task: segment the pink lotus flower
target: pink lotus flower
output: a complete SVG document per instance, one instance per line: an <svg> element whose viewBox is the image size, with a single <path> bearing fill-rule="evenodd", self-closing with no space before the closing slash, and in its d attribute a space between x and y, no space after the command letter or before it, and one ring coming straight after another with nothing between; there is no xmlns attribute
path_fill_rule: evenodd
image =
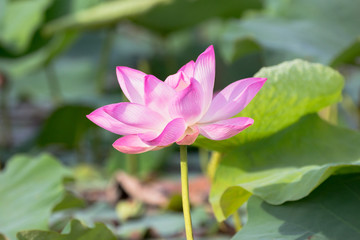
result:
<svg viewBox="0 0 360 240"><path fill-rule="evenodd" d="M117 67L117 76L121 88L130 102L124 102L107 105L96 110L87 116L93 122L103 128L114 133L124 136L115 141L113 145L119 152L134 154L162 148L176 142L180 145L191 145L200 134L212 140L222 140L232 137L253 124L253 119L245 117L232 117L240 112L248 104L261 88L265 82L267 78L248 78L234 82L221 91L213 99L213 91L215 75L215 58L213 46L209 46L195 61L191 61L185 65L175 74L170 76L164 81L159 80L155 76L146 74L137 70L126 67Z"/></svg>

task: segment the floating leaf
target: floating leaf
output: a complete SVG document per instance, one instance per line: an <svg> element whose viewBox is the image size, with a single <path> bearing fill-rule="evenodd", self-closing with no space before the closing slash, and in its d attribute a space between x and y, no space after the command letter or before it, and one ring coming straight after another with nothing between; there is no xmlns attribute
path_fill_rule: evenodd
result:
<svg viewBox="0 0 360 240"><path fill-rule="evenodd" d="M85 200L79 198L72 193L68 191L64 194L64 195L62 200L53 208L53 212L69 209L76 208L82 208L86 206Z"/></svg>
<svg viewBox="0 0 360 240"><path fill-rule="evenodd" d="M53 34L59 31L67 29L97 27L113 24L124 18L130 18L136 23L147 27L162 33L168 33L182 28L189 27L208 19L217 17L228 18L240 16L244 12L249 9L258 9L262 7L261 1L257 0L248 0L244 1L230 0L220 3L215 0L199 0L195 1L187 0L124 0L118 1L106 2L82 11L56 19L45 26L44 31L48 34Z"/></svg>
<svg viewBox="0 0 360 240"><path fill-rule="evenodd" d="M72 220L70 223L69 229L65 227L62 234L56 232L46 231L31 230L27 231L23 231L17 234L17 239L20 240L68 240L100 240L98 239L105 240L116 240L116 238L110 230L102 223L98 223L92 228L88 228L80 223L80 221L76 220Z"/></svg>
<svg viewBox="0 0 360 240"><path fill-rule="evenodd" d="M120 1L111 1L102 3L90 8L80 11L74 13L54 20L45 25L44 29L44 33L49 34L54 34L60 31L68 29L95 27L100 27L106 25L110 25L115 23L121 19L146 12L151 8L158 4L165 3L169 2L171 0L124 0Z"/></svg>
<svg viewBox="0 0 360 240"><path fill-rule="evenodd" d="M351 60L352 56L348 54L343 54L354 42L360 35L360 31L357 24L360 20L360 16L357 11L360 7L360 1L346 0L340 2L336 0L327 0L313 1L309 0L295 1L288 1L268 0L266 5L266 9L260 13L252 16L246 19L240 19L229 23L223 37L222 46L224 49L223 53L226 59L230 60L234 60L238 57L235 55L242 46L238 44L240 40L246 37L253 37L264 49L264 59L266 64L276 64L280 62L297 58L301 58L326 64L337 64Z"/></svg>
<svg viewBox="0 0 360 240"><path fill-rule="evenodd" d="M334 58L330 64L331 66L335 66L339 65L343 63L353 63L360 54L360 35L350 46L345 49L339 54Z"/></svg>
<svg viewBox="0 0 360 240"><path fill-rule="evenodd" d="M30 1L8 1L6 4L6 9L5 14L2 20L0 27L0 46L2 46L11 52L18 54L24 52L28 47L37 29L43 21L44 17L44 11L48 8L52 1L53 0L34 0Z"/></svg>
<svg viewBox="0 0 360 240"><path fill-rule="evenodd" d="M34 49L30 49L25 53L21 55L7 55L0 52L0 70L11 76L13 78L24 76L28 77L28 73L40 68L47 64L55 57L65 49L75 40L78 35L73 32L64 32L58 34L51 39L47 39L45 43L40 46L34 47ZM38 43L34 45L40 44L36 39L33 41Z"/></svg>
<svg viewBox="0 0 360 240"><path fill-rule="evenodd" d="M52 0L52 4L48 9L46 13L46 20L47 22L51 20L65 16L88 8L93 7L104 1L102 0L86 0L88 1L80 0Z"/></svg>
<svg viewBox="0 0 360 240"><path fill-rule="evenodd" d="M247 205L249 221L242 230L235 235L231 240L270 240L274 239L289 240L297 239L298 240L355 240L360 239L360 221L358 216L360 215L360 177L358 173L357 175L341 175L330 178L307 197L299 201L286 203L279 206L273 206L263 201L258 197L251 197Z"/></svg>
<svg viewBox="0 0 360 240"><path fill-rule="evenodd" d="M38 144L42 146L53 144L60 144L68 148L75 148L83 137L86 132L91 128L92 124L85 116L94 110L91 107L79 105L69 105L67 106L62 106L57 109L51 114L49 118L45 123L43 129L42 129L38 138Z"/></svg>
<svg viewBox="0 0 360 240"><path fill-rule="evenodd" d="M281 204L288 201L298 200L306 196L331 175L340 171L360 171L360 133L328 124L315 115L302 118L299 122L268 138L246 144L231 152L225 154L217 169L210 194L210 201L219 220L223 220L234 212L253 194L260 197L270 204Z"/></svg>
<svg viewBox="0 0 360 240"><path fill-rule="evenodd" d="M59 230L63 228L63 222L67 222L71 219L77 219L88 226L94 226L97 222L101 222L105 224L110 226L119 221L119 219L113 206L108 203L102 201L98 201L86 208L55 212L52 216L51 220L52 226Z"/></svg>
<svg viewBox="0 0 360 240"><path fill-rule="evenodd" d="M221 50L224 57L227 62L230 63L238 59L250 54L262 51L262 47L253 37L245 36L242 38L238 38L233 44L225 44L223 45Z"/></svg>
<svg viewBox="0 0 360 240"><path fill-rule="evenodd" d="M134 22L145 26L153 30L163 33L167 33L184 28L194 26L194 25L211 18L232 18L241 16L246 10L253 9L258 9L262 7L262 2L258 0L244 0L240 1L236 0L227 0L220 2L216 0L172 0L169 4L163 5L159 5L144 14L131 18Z"/></svg>
<svg viewBox="0 0 360 240"><path fill-rule="evenodd" d="M60 201L64 193L63 178L70 175L70 171L66 169L58 162L54 158L45 154L34 158L23 156L16 156L11 159L6 167L4 172L0 173L0 231L4 234L11 240L15 240L15 235L18 231L28 229L41 229L46 230L51 211L56 204Z"/></svg>
<svg viewBox="0 0 360 240"><path fill-rule="evenodd" d="M286 127L294 123L306 114L316 112L323 108L340 100L344 81L343 77L336 71L320 64L311 63L301 60L294 60L271 67L262 68L255 76L269 78L257 95L249 104L238 116L250 117L255 120L254 125L232 138L221 141L214 141L203 138L198 138L196 145L220 151L226 150L231 147L235 147L244 143L269 136Z"/></svg>
<svg viewBox="0 0 360 240"><path fill-rule="evenodd" d="M148 229L153 229L156 233L165 238L168 238L176 234L184 231L184 219L182 213L169 212L167 213L158 214L156 215L146 216L138 220L132 220L128 221L120 226L116 231L119 236L125 239L127 239L135 233L142 233ZM209 217L207 213L204 208L199 207L192 210L191 214L192 214L193 227L195 228L199 227L208 221L209 221Z"/></svg>

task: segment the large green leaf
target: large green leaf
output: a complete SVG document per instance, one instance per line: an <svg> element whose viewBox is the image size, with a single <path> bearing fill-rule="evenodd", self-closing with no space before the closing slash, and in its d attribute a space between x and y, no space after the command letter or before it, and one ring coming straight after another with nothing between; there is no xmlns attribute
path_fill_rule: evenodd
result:
<svg viewBox="0 0 360 240"><path fill-rule="evenodd" d="M360 35L360 31L357 24L360 20L360 16L357 11L360 7L360 0L345 0L340 2L336 0L324 0L314 1L310 0L296 1L287 1L269 0L267 5L266 10L259 14L246 19L241 19L230 23L223 37L224 56L230 61L242 56L236 56L239 41L244 38L251 36L265 48L264 55L265 64L275 64L286 60L290 60L296 58L302 58L326 64L335 64L342 63L338 60L348 61L351 55L346 55L347 58L337 59L355 40Z"/></svg>
<svg viewBox="0 0 360 240"><path fill-rule="evenodd" d="M286 203L279 206L275 206L268 204L257 197L251 197L247 205L249 221L242 230L231 239L236 240L271 240L275 239L288 240L345 240L355 240L360 239L360 177L358 173L357 175L341 175L330 178L307 197L299 201Z"/></svg>
<svg viewBox="0 0 360 240"><path fill-rule="evenodd" d="M271 67L263 68L254 76L269 78L257 95L243 111L236 116L252 117L255 121L254 125L250 127L236 136L226 140L220 141L214 141L204 138L199 138L196 143L199 146L221 151L223 151L230 147L234 147L246 142L269 136L297 121L301 117L309 113L316 112L325 107L338 101L341 97L341 93L344 83L343 77L336 71L328 67L318 64L311 63L301 60L294 60Z"/></svg>
<svg viewBox="0 0 360 240"><path fill-rule="evenodd" d="M133 20L137 23L162 33L166 33L181 29L186 27L190 27L205 20L213 18L228 18L241 16L246 10L253 9L258 9L262 7L262 2L258 0L244 0L240 1L236 0L227 0L219 2L218 0L173 0L170 4L157 6L144 14L135 17Z"/></svg>
<svg viewBox="0 0 360 240"><path fill-rule="evenodd" d="M49 34L53 34L61 30L72 28L83 28L104 26L113 24L124 18L130 18L135 22L162 33L167 33L176 30L194 25L207 19L219 17L227 18L240 16L244 12L249 9L257 9L263 6L260 0L249 0L243 1L231 0L227 0L221 3L216 0L199 0L195 1L189 0L118 0L100 4L92 8L59 18L48 24L45 28L45 32Z"/></svg>
<svg viewBox="0 0 360 240"><path fill-rule="evenodd" d="M29 49L29 51L21 55L8 57L10 56L2 55L0 58L0 70L8 75L12 78L21 77L33 71L42 67L47 64L55 57L65 49L75 40L78 35L74 32L65 32L56 35L50 39L46 40L46 43L33 49ZM38 43L35 38L34 42Z"/></svg>
<svg viewBox="0 0 360 240"><path fill-rule="evenodd" d="M356 38L354 42L335 57L330 64L332 66L337 66L343 63L347 63L350 64L356 61L357 58L360 54L360 35L359 33L359 37Z"/></svg>
<svg viewBox="0 0 360 240"><path fill-rule="evenodd" d="M76 148L80 142L83 138L85 134L93 125L85 116L94 110L94 109L90 107L81 105L67 105L60 107L53 112L46 121L38 137L38 141L37 141L40 146L44 146L54 144L58 144L64 147L69 148Z"/></svg>
<svg viewBox="0 0 360 240"><path fill-rule="evenodd" d="M111 25L115 23L121 19L143 13L147 11L156 5L166 3L172 0L118 0L116 1L112 1L106 2L84 10L80 11L74 13L54 20L48 23L44 28L44 32L47 34L54 34L60 31L67 29L95 27L100 27L106 25Z"/></svg>
<svg viewBox="0 0 360 240"><path fill-rule="evenodd" d="M130 220L119 227L116 231L119 236L123 239L129 239L135 233L143 232L147 229L152 229L164 239L169 239L176 234L183 231L185 226L183 214L174 212L168 212L155 215L146 216L140 219ZM196 229L210 221L210 222L214 219L209 218L209 216L205 209L200 207L196 207L191 211L192 219L192 226Z"/></svg>
<svg viewBox="0 0 360 240"><path fill-rule="evenodd" d="M51 4L52 0L34 0L30 1L22 0L16 1L8 1L6 5L6 9L5 14L2 20L0 27L0 45L4 46L8 50L14 53L21 53L26 50L31 41L33 36L35 32L42 22L44 17L44 13L47 8Z"/></svg>
<svg viewBox="0 0 360 240"><path fill-rule="evenodd" d="M48 0L22 1L10 1L7 5L6 15L2 21L0 16L0 70L8 75L12 78L25 75L47 64L56 56L66 48L77 36L77 32L66 31L49 38L40 33L40 29L44 22L48 21L63 14L69 13L76 10L85 8L94 4L92 2L101 0L81 1L83 0L70 1Z"/></svg>
<svg viewBox="0 0 360 240"><path fill-rule="evenodd" d="M105 0L85 0L87 1L81 0L52 0L53 2L51 6L48 9L46 13L46 20L47 22L51 20L65 16L88 8L93 7L99 4Z"/></svg>
<svg viewBox="0 0 360 240"><path fill-rule="evenodd" d="M0 29L2 28L4 23L3 20L4 19L7 5L7 1L9 0L0 0Z"/></svg>
<svg viewBox="0 0 360 240"><path fill-rule="evenodd" d="M4 234L10 239L15 239L15 235L18 231L28 229L41 229L45 230L48 228L47 224L53 207L61 200L64 193L63 178L70 175L70 171L66 169L52 157L48 155L43 155L33 158L25 156L16 156L9 161L4 172L0 173L0 232Z"/></svg>
<svg viewBox="0 0 360 240"><path fill-rule="evenodd" d="M281 204L287 201L300 199L307 195L321 183L334 173L340 171L360 171L360 133L328 124L315 115L303 117L299 122L268 138L244 145L229 153L225 154L216 172L210 195L210 201L219 220L223 220L235 211L253 194L272 204Z"/></svg>
<svg viewBox="0 0 360 240"><path fill-rule="evenodd" d="M76 196L71 192L70 191L66 191L62 199L52 210L54 212L66 210L76 208L83 208L87 205L86 204L85 200Z"/></svg>
<svg viewBox="0 0 360 240"><path fill-rule="evenodd" d="M80 223L78 220L72 220L68 228L65 228L62 234L56 232L32 230L28 231L23 231L17 234L17 239L20 240L79 240L116 240L116 238L110 230L102 223L98 223L92 228L88 228Z"/></svg>

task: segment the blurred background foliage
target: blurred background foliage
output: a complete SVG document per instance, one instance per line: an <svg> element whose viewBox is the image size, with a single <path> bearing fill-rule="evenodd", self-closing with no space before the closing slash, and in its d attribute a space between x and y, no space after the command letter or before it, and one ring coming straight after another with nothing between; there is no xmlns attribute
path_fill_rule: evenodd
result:
<svg viewBox="0 0 360 240"><path fill-rule="evenodd" d="M47 171L53 180L37 191L48 192L47 188L57 186L58 191L42 201L47 203L39 213L36 204L27 206L30 215L37 211L38 223L26 218L18 227L1 225L9 220L0 217L0 232L13 240L18 230L34 228L48 230L46 222L52 208L51 229L69 233L107 231L93 222L100 221L107 223L118 236L137 239L165 236L177 237L183 228L177 195L171 194L171 204L164 206L149 219L145 216L143 203L126 202L125 208L113 199L110 205L101 200L110 198L104 192L110 179L117 179L115 172L122 170L136 176L142 181L156 179L161 175L172 179L178 172L177 146L136 156L128 156L112 149L111 145L118 137L99 128L86 119L85 115L100 106L125 100L116 80L115 66L129 66L164 79L190 60L195 59L210 44L214 45L216 53L216 91L239 79L255 75L275 79L265 84L265 89L243 113L254 118L259 124L234 138L216 143L200 138L195 144L206 149L190 148L191 170L194 177L212 167L216 172L210 198L217 218L223 220L236 211L252 194L256 195L249 205L251 212L262 200L270 204L277 204L306 197L310 190L304 186L294 199L293 184L283 190L276 201L267 193L281 189L278 185L291 182L306 186L298 177L311 175L311 187L316 187L330 176L328 169L347 172L346 167L358 165L360 154L354 146L360 142L358 134L329 125L315 115L306 116L324 109L320 115L324 120L340 126L359 130L360 124L360 0L241 0L84 0L0 0L0 166L19 171L29 162L38 166L18 177L31 185L30 173L42 179L38 172ZM233 235L232 220L220 225L209 215L206 203L194 207L194 224L199 230L198 236ZM8 201L13 202L13 206L5 209L15 209L24 203L11 200L17 198L16 191L21 191L26 199L28 186L14 180L15 173L5 172L0 178L10 186L0 186L0 191L7 194L10 199L3 199L0 193L0 210ZM35 156L43 152L50 153L72 169L71 191L59 207L55 208L56 199L64 195L65 189L59 180L66 175L63 169L50 173L53 159L48 155ZM219 166L214 160L208 167L209 149L230 153ZM331 154L320 144L314 151L314 146L322 140L330 141L327 146L337 145L339 149ZM42 232L30 233L23 232L18 239L28 239L31 234L41 237ZM73 216L94 229L89 229L76 221L67 223ZM241 236L252 237L251 224ZM254 156L242 152L263 148ZM230 204L227 199L240 198L237 204ZM258 71L263 67L273 66L286 61L291 62ZM318 167L307 168L314 158ZM267 181L268 175L281 178L273 181ZM119 222L119 218L123 219L120 227L109 223ZM33 179L35 186L42 186L42 182ZM138 217L130 222L123 216ZM251 166L246 165L253 159L259 159ZM293 169L293 161L297 162L298 171ZM131 214L122 209L136 209ZM235 159L243 159L243 164L238 163ZM327 67L337 69L341 75ZM13 156L20 153L30 156ZM8 193L14 188L14 196ZM74 206L81 209L73 212ZM168 228L159 226L168 223Z"/></svg>

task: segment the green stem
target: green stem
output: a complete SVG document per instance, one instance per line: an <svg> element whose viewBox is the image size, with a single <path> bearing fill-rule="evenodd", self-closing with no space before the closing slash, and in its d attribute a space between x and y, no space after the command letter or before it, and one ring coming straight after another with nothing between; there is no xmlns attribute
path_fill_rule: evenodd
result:
<svg viewBox="0 0 360 240"><path fill-rule="evenodd" d="M107 31L105 39L102 48L101 52L100 59L99 67L97 75L97 89L100 94L104 93L105 89L107 72L110 60L111 50L112 52L115 37L116 33L116 28L115 26L111 26Z"/></svg>
<svg viewBox="0 0 360 240"><path fill-rule="evenodd" d="M104 158L102 149L101 148L101 135L98 128L94 128L90 130L90 133L93 137L91 143L90 141L92 153L95 158L95 164L100 165L102 164L102 159Z"/></svg>
<svg viewBox="0 0 360 240"><path fill-rule="evenodd" d="M46 67L45 65L45 72L47 79L50 91L50 94L55 105L59 105L62 101L62 99L59 81L56 74L54 67L50 62Z"/></svg>
<svg viewBox="0 0 360 240"><path fill-rule="evenodd" d="M131 175L136 175L138 173L137 156L138 155L132 154L127 154L126 157L126 163L128 171Z"/></svg>
<svg viewBox="0 0 360 240"><path fill-rule="evenodd" d="M189 194L188 174L187 153L187 146L185 145L180 145L180 156L181 164L180 162L181 172L181 178L182 194L182 198L183 212L185 223L186 239L189 240L193 240L192 224L191 219L190 209Z"/></svg>
<svg viewBox="0 0 360 240"><path fill-rule="evenodd" d="M358 119L358 129L360 129L360 98L359 101L357 105L357 109ZM360 96L360 92L359 90L359 94Z"/></svg>
<svg viewBox="0 0 360 240"><path fill-rule="evenodd" d="M207 172L210 179L212 181L215 175L216 169L217 169L222 157L222 154L219 152L214 151L213 150L212 155L210 159L210 163L209 161Z"/></svg>
<svg viewBox="0 0 360 240"><path fill-rule="evenodd" d="M7 81L8 81L5 76L1 72L0 74L0 116L2 116L2 121L0 121L0 147L5 149L9 149L12 145L13 141L12 130L12 121L8 103L8 92Z"/></svg>
<svg viewBox="0 0 360 240"><path fill-rule="evenodd" d="M201 169L204 174L207 174L207 169L209 162L209 151L203 148L199 148L198 151L199 151L199 155L200 165Z"/></svg>
<svg viewBox="0 0 360 240"><path fill-rule="evenodd" d="M238 211L235 211L234 215L233 213L233 218L236 231L240 231L242 229L242 225L240 215Z"/></svg>
<svg viewBox="0 0 360 240"><path fill-rule="evenodd" d="M337 104L333 104L333 105L328 106L320 111L319 113L322 118L335 125L338 123L338 113Z"/></svg>

